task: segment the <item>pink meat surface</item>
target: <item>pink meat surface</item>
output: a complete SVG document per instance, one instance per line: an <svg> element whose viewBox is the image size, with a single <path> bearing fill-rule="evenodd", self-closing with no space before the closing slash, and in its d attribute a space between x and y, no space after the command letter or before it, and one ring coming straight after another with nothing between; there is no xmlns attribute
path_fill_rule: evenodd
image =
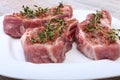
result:
<svg viewBox="0 0 120 80"><path fill-rule="evenodd" d="M93 19L93 14L89 14L86 19L87 20L82 21L84 22L79 23L76 30L76 35L75 33L76 39L77 49L86 56L91 59L98 60L103 59L107 59L116 60L120 55L120 42L118 38L116 38L114 42L110 42L110 38L107 36L109 35L107 35L110 30L111 22L111 18L109 12L105 11L107 10L103 10L101 11L102 15L102 19L101 17L99 24L97 22L97 26L101 26L99 27L103 30L102 31L94 30L94 28L92 32L88 32L87 33L86 28L87 30L86 25L90 24L88 25L92 26L90 25L95 26L91 23L92 17Z"/></svg>
<svg viewBox="0 0 120 80"><path fill-rule="evenodd" d="M38 27L42 25L44 25L45 22L53 18L71 18L72 16L73 10L72 12L72 7L69 5L62 5L65 7L60 8L60 12L62 13L54 14L53 11L54 13L57 8L58 7L54 7L49 10L45 17L39 17L31 18L27 18L23 16L20 15L20 13L16 13L12 15L7 15L4 17L3 26L4 26L3 29L4 27L4 32L9 35L15 38L20 38L27 28L31 28Z"/></svg>
<svg viewBox="0 0 120 80"><path fill-rule="evenodd" d="M38 33L44 29L46 27L42 27L32 28L34 29L30 28L26 30L26 31L21 38L22 45L24 52L25 58L27 62L38 63L59 63L64 61L65 57L65 53L69 51L70 49L71 51L73 40L74 42L75 34L75 30L77 26L78 22L76 19L68 19L64 22L66 23L66 27L67 27L63 33L62 33L60 37L57 38L54 42L50 43L46 42L47 43L31 43L30 41L31 37L36 37Z"/></svg>

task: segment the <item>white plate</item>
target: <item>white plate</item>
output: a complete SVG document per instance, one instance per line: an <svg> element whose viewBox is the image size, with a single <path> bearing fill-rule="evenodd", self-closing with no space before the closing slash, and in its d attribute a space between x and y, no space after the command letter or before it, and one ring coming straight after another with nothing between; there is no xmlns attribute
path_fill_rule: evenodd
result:
<svg viewBox="0 0 120 80"><path fill-rule="evenodd" d="M66 56L64 63L57 63L51 64L53 63L47 64L35 64L27 62L25 62L24 57L23 50L19 39L14 39L5 34L3 30L3 20L4 16L3 16L1 17L0 18L0 75L2 75L15 78L26 79L94 79L110 77L116 76L120 76L120 58L115 61L106 60L102 60L94 61L87 58L83 55L78 52L80 51L77 51L75 43L74 44L72 50L69 51ZM72 16L76 18L80 21L84 20L87 14L94 12L95 11L81 10L75 10L73 15L75 16ZM117 19L113 18L112 22L112 26L116 28L119 28L120 24L120 21Z"/></svg>

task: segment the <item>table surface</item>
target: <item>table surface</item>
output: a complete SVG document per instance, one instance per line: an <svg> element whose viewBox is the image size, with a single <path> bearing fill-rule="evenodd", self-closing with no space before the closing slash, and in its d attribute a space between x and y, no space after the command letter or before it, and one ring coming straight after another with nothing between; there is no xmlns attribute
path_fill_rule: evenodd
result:
<svg viewBox="0 0 120 80"><path fill-rule="evenodd" d="M105 9L109 11L113 17L120 19L120 5L119 7L120 3L120 0L0 0L0 16L1 16L7 13L10 13L21 10L21 6L24 5L32 6L35 5L39 5L43 7L48 7L56 5L60 2L63 2L64 4L68 4L72 6L74 10L75 9L79 9L90 10L96 10ZM14 79L6 77L0 76L0 80L17 80L15 79ZM120 80L120 79L119 75L118 77L103 79L106 80Z"/></svg>

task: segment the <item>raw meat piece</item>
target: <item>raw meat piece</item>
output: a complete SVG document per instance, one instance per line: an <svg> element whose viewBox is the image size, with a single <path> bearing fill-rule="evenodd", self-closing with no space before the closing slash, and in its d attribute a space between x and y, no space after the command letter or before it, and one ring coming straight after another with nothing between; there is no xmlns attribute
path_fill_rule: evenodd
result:
<svg viewBox="0 0 120 80"><path fill-rule="evenodd" d="M65 53L69 51L70 49L71 51L73 40L74 42L75 36L75 30L77 26L78 21L75 19L69 19L65 20L65 22L64 22L60 19L59 21L61 22L55 22L53 21L52 23L48 24L46 24L46 26L34 28L33 29L31 28L27 29L26 31L21 38L22 44L24 51L26 61L34 63L59 63L64 61L65 57ZM55 34L51 37L49 36L53 34L50 32L49 31L55 32L53 33ZM57 28L58 32L54 31L54 28ZM59 24L60 26L56 27L54 26ZM63 26L63 22L64 23L65 23L64 25L64 29ZM52 31L51 29L52 26ZM62 25L60 25L60 24L62 24ZM62 29L62 33L61 31ZM49 32L49 34L47 33ZM60 36L59 34L60 32ZM47 34L47 38L46 36Z"/></svg>
<svg viewBox="0 0 120 80"><path fill-rule="evenodd" d="M99 11L95 14L89 14L86 19L86 20L82 21L84 22L79 23L76 30L76 35L75 33L76 39L77 49L86 56L91 59L98 60L103 59L107 59L116 60L120 55L120 42L118 37L116 36L115 35L111 28L110 29L111 23L111 18L109 12L105 11L107 10L101 10L103 11Z"/></svg>
<svg viewBox="0 0 120 80"><path fill-rule="evenodd" d="M50 19L55 18L71 18L72 16L73 10L72 12L72 7L69 5L63 5L61 4L57 6L50 9L45 8L45 9L39 7L38 10L39 8L41 9L37 11L41 11L44 11L40 13L40 12L39 13L39 16L35 16L35 17L30 15L26 12L27 13L23 12L25 13L22 12L20 13L13 13L13 15L6 15L4 18L3 24L4 28L4 32L9 35L15 38L20 38L27 28L31 28L38 27L42 25L44 25L44 23ZM28 12L32 11L31 10L30 11L28 7L24 8L26 7L23 8L28 10ZM37 13L36 13L35 11L36 15L38 15ZM28 15L25 15L26 14Z"/></svg>

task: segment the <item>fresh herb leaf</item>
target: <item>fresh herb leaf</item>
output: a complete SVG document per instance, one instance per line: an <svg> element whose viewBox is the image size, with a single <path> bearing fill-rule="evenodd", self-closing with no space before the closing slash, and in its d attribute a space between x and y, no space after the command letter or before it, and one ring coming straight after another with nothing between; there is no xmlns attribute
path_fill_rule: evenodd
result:
<svg viewBox="0 0 120 80"><path fill-rule="evenodd" d="M108 32L109 38L111 43L115 42L116 38L118 37L120 40L119 31L120 33L120 29L112 29Z"/></svg>
<svg viewBox="0 0 120 80"><path fill-rule="evenodd" d="M45 24L45 26L46 26L44 30L38 33L38 38L37 38L33 40L37 40L33 43L37 42L44 43L48 41L52 41L51 42L55 40L57 37L61 36L61 35L65 29L65 25L66 25L64 20L62 19L61 19L56 18L52 19Z"/></svg>
<svg viewBox="0 0 120 80"><path fill-rule="evenodd" d="M59 7L61 8L65 7L63 5L63 2L59 2Z"/></svg>
<svg viewBox="0 0 120 80"><path fill-rule="evenodd" d="M36 43L36 39L32 38L30 40L32 43Z"/></svg>
<svg viewBox="0 0 120 80"><path fill-rule="evenodd" d="M96 24L95 25L100 23L100 20L103 16L101 12L100 11L96 11L96 14L93 14L93 18L91 20L92 24Z"/></svg>
<svg viewBox="0 0 120 80"><path fill-rule="evenodd" d="M46 38L46 36L44 32L40 32L38 35L39 38Z"/></svg>
<svg viewBox="0 0 120 80"><path fill-rule="evenodd" d="M63 8L64 7L62 2L60 2L59 5L55 10L54 15L61 14L62 14L62 11L61 13L60 8Z"/></svg>
<svg viewBox="0 0 120 80"><path fill-rule="evenodd" d="M40 14L44 14L47 13L48 9L49 8L42 9L44 8L39 7L36 5L33 6L37 8L38 9L33 10L28 7L29 6L24 6L23 4L22 9L23 7L23 11L20 11L21 14L27 17L31 18L32 17L36 17L42 15Z"/></svg>
<svg viewBox="0 0 120 80"><path fill-rule="evenodd" d="M47 32L47 33L49 40L52 40L54 35L54 32L51 31Z"/></svg>
<svg viewBox="0 0 120 80"><path fill-rule="evenodd" d="M90 25L86 25L88 26L84 28L84 31L91 32L96 29L95 28L95 27Z"/></svg>
<svg viewBox="0 0 120 80"><path fill-rule="evenodd" d="M85 25L87 26L84 28L84 32L85 31L89 33L92 33L94 31L98 31L96 32L102 35L106 35L104 37L106 36L106 39L109 39L109 43L113 43L117 40L115 39L118 38L120 39L119 33L120 31L120 29L111 29L109 30L111 31L107 32L103 29L106 27L102 27L98 24L100 24L100 19L103 18L103 14L99 11L96 11L96 14L93 14L93 16L91 20L91 22L92 24Z"/></svg>

